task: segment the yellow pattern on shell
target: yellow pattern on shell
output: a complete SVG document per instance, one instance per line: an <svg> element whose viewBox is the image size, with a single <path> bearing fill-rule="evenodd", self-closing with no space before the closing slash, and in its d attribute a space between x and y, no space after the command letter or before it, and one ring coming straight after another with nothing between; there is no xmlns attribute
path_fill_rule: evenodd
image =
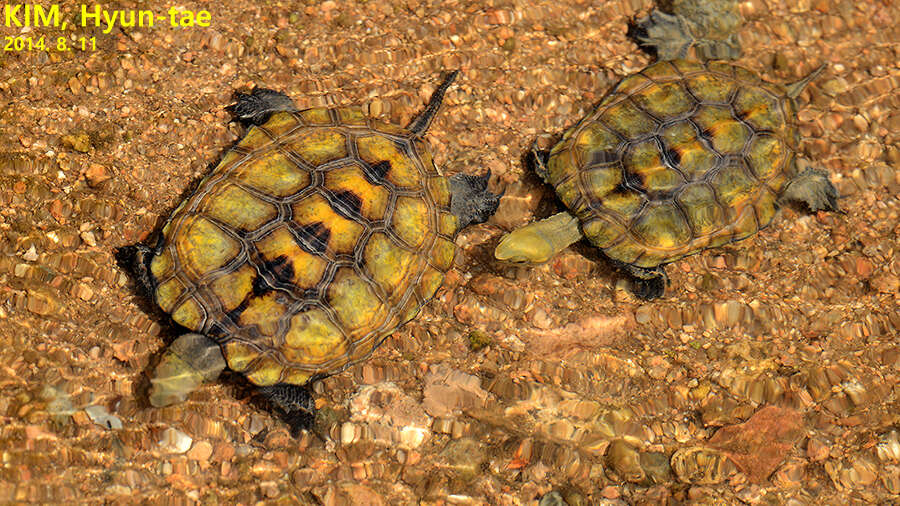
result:
<svg viewBox="0 0 900 506"><path fill-rule="evenodd" d="M347 352L346 340L338 327L331 321L323 310L316 308L300 312L290 319L290 327L285 336L285 344L283 352L286 359L295 363L304 363L313 366L321 365L338 359Z"/></svg>
<svg viewBox="0 0 900 506"><path fill-rule="evenodd" d="M432 298L442 283L444 277L443 273L429 266L427 266L422 276L422 278L417 287L417 289L419 296L422 300L428 300Z"/></svg>
<svg viewBox="0 0 900 506"><path fill-rule="evenodd" d="M229 368L238 372L242 372L246 370L252 361L259 357L259 350L254 346L252 346L241 340L234 339L227 341L224 345L224 354Z"/></svg>
<svg viewBox="0 0 900 506"><path fill-rule="evenodd" d="M455 254L456 248L455 244L439 236L435 241L432 251L432 265L443 271L449 270L452 265Z"/></svg>
<svg viewBox="0 0 900 506"><path fill-rule="evenodd" d="M249 297L247 307L240 315L238 323L245 327L254 325L263 336L274 336L278 329L277 320L273 316L285 314L286 306L279 299L281 298L276 291L270 291L260 296Z"/></svg>
<svg viewBox="0 0 900 506"><path fill-rule="evenodd" d="M459 220L455 215L445 212L441 212L439 218L438 232L446 236L451 237L455 236L458 229Z"/></svg>
<svg viewBox="0 0 900 506"><path fill-rule="evenodd" d="M329 251L336 254L347 254L352 253L357 240L364 229L363 225L343 217L336 212L324 197L317 193L307 198L299 201L293 205L293 221L301 227L319 223L329 231L328 246Z"/></svg>
<svg viewBox="0 0 900 506"><path fill-rule="evenodd" d="M617 160L618 156L617 148L621 141L612 131L597 123L591 123L578 133L573 148L578 163L584 166L606 165ZM556 171L551 171L551 178L560 179L560 172L564 167L556 167Z"/></svg>
<svg viewBox="0 0 900 506"><path fill-rule="evenodd" d="M370 184L365 177L361 168L355 165L332 169L325 173L325 179L324 186L336 194L343 192L350 193L358 197L361 204L360 213L364 218L374 221L384 218L390 196L390 192L384 186Z"/></svg>
<svg viewBox="0 0 900 506"><path fill-rule="evenodd" d="M172 278L167 281L158 285L156 289L156 301L162 310L170 313L178 299L184 291L184 285L176 278Z"/></svg>
<svg viewBox="0 0 900 506"><path fill-rule="evenodd" d="M328 288L327 293L327 300L337 315L343 328L353 335L357 336L380 324L386 316L385 308L368 282L359 276L349 268L341 268Z"/></svg>
<svg viewBox="0 0 900 506"><path fill-rule="evenodd" d="M210 286L212 290L219 300L224 311L230 311L238 307L252 290L253 282L256 277L256 270L246 263L236 271L224 274L213 281Z"/></svg>
<svg viewBox="0 0 900 506"><path fill-rule="evenodd" d="M431 232L426 202L418 198L402 196L397 199L392 218L391 223L396 234L408 245L414 248L418 248L424 244L427 235Z"/></svg>
<svg viewBox="0 0 900 506"><path fill-rule="evenodd" d="M747 157L748 163L755 176L763 181L768 180L783 170L787 151L783 142L777 137L769 135L761 135L754 138L749 148Z"/></svg>
<svg viewBox="0 0 900 506"><path fill-rule="evenodd" d="M708 73L697 74L686 78L686 84L691 93L698 98L701 102L709 104L723 104L727 102L734 89L734 82L730 79L716 74Z"/></svg>
<svg viewBox="0 0 900 506"><path fill-rule="evenodd" d="M655 117L661 119L666 119L682 115L692 109L693 103L682 86L678 81L660 82L653 86L649 86L632 95L632 99L644 110Z"/></svg>
<svg viewBox="0 0 900 506"><path fill-rule="evenodd" d="M276 112L270 116L264 127L273 137L283 136L299 126L300 124L293 114L289 112Z"/></svg>
<svg viewBox="0 0 900 506"><path fill-rule="evenodd" d="M257 229L277 216L278 212L274 206L252 195L246 191L234 185L225 183L220 185L204 199L198 211L227 225L247 231Z"/></svg>
<svg viewBox="0 0 900 506"><path fill-rule="evenodd" d="M678 171L670 168L664 163L655 141L651 140L635 144L626 154L623 159L626 169L637 175L643 188L651 188L655 191L671 191L683 184L685 180Z"/></svg>
<svg viewBox="0 0 900 506"><path fill-rule="evenodd" d="M295 194L310 184L310 176L307 171L299 167L284 154L278 151L268 151L260 155L257 155L236 169L233 176L237 181L261 192L278 197L282 197ZM222 166L227 165L224 160Z"/></svg>
<svg viewBox="0 0 900 506"><path fill-rule="evenodd" d="M451 202L451 197L449 183L446 177L432 175L428 178L426 185L428 191L437 206L449 207Z"/></svg>
<svg viewBox="0 0 900 506"><path fill-rule="evenodd" d="M177 323L188 329L196 331L201 329L204 323L204 319L205 312L197 303L193 298L189 298L171 313L172 319Z"/></svg>
<svg viewBox="0 0 900 506"><path fill-rule="evenodd" d="M376 232L369 240L363 253L366 268L385 293L402 294L403 290L399 289L408 277L408 271L416 255L406 248L393 243L384 233Z"/></svg>
<svg viewBox="0 0 900 506"><path fill-rule="evenodd" d="M763 89L744 88L738 91L734 101L735 111L756 130L778 131L783 129L786 123L781 116L781 110L778 98L771 95Z"/></svg>
<svg viewBox="0 0 900 506"><path fill-rule="evenodd" d="M237 255L240 251L240 243L228 235L220 228L202 216L188 216L182 223L182 233L177 235L175 239L176 250L185 267L196 277L200 277L211 271L222 267Z"/></svg>
<svg viewBox="0 0 900 506"><path fill-rule="evenodd" d="M280 382L283 372L283 368L281 364L268 355L264 355L263 357L256 360L251 370L246 371L245 375L248 380L255 385L264 386L272 385Z"/></svg>
<svg viewBox="0 0 900 506"><path fill-rule="evenodd" d="M281 258L291 265L293 273L291 281L293 285L301 289L313 289L320 281L327 266L327 261L323 258L304 251L298 244L286 226L282 225L256 242L255 245L264 260L270 262L276 262Z"/></svg>
<svg viewBox="0 0 900 506"><path fill-rule="evenodd" d="M416 188L422 185L420 172L410 158L398 148L394 141L380 135L371 135L357 138L356 143L360 157L370 164L374 165L385 161L389 163L390 168L384 176L388 181L402 188Z"/></svg>
<svg viewBox="0 0 900 506"><path fill-rule="evenodd" d="M165 277L173 270L173 265L171 255L168 250L163 250L160 254L156 255L151 259L150 268L150 272L155 278L160 279Z"/></svg>
<svg viewBox="0 0 900 506"><path fill-rule="evenodd" d="M272 143L272 139L267 132L262 129L252 125L239 143L240 147L249 151L257 151Z"/></svg>
<svg viewBox="0 0 900 506"><path fill-rule="evenodd" d="M324 163L346 157L347 155L346 139L342 132L336 129L325 128L302 131L296 137L284 145L301 159L312 166L318 166Z"/></svg>
<svg viewBox="0 0 900 506"><path fill-rule="evenodd" d="M686 186L679 194L676 201L685 212L694 235L698 237L707 236L724 227L724 214L720 206L716 201L714 191L706 183L697 183Z"/></svg>
<svg viewBox="0 0 900 506"><path fill-rule="evenodd" d="M311 125L328 125L332 124L332 120L328 108L312 108L299 112L299 115L304 122L305 123Z"/></svg>

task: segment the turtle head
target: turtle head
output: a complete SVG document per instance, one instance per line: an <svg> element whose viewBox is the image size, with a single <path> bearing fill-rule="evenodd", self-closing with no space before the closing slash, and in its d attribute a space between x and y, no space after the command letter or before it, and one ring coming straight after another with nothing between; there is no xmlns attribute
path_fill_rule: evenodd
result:
<svg viewBox="0 0 900 506"><path fill-rule="evenodd" d="M514 263L541 263L545 262L570 245L579 240L582 236L577 218L566 212L562 212L540 221L534 222L518 229L504 236L495 250L495 258L502 261Z"/></svg>

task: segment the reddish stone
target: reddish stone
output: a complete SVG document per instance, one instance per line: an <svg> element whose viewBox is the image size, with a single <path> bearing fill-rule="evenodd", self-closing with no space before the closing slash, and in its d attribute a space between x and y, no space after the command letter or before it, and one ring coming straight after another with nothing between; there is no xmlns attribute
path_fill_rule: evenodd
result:
<svg viewBox="0 0 900 506"><path fill-rule="evenodd" d="M774 406L767 406L758 411L744 423L723 427L709 441L709 446L722 450L755 484L765 481L785 459L788 453L803 435L803 424L802 417L796 410Z"/></svg>

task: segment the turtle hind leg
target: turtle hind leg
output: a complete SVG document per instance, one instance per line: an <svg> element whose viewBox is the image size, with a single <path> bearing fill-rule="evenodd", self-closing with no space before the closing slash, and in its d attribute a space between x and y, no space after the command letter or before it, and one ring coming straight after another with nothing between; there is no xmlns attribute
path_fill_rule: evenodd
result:
<svg viewBox="0 0 900 506"><path fill-rule="evenodd" d="M547 165L549 161L550 151L542 149L534 145L528 153L526 162L534 171L537 174L546 182L549 176L547 168Z"/></svg>
<svg viewBox="0 0 900 506"><path fill-rule="evenodd" d="M812 212L823 210L842 212L838 206L837 201L839 197L837 190L830 181L826 171L807 167L797 175L794 179L790 180L779 198L779 202L786 201L803 201Z"/></svg>
<svg viewBox="0 0 900 506"><path fill-rule="evenodd" d="M489 170L484 176L472 176L460 173L453 176L449 179L451 196L451 213L456 216L459 222L458 231L471 224L483 223L493 215L497 208L502 194L491 193L487 188L488 181L491 175Z"/></svg>
<svg viewBox="0 0 900 506"><path fill-rule="evenodd" d="M660 60L669 60L686 57L689 49L696 41L681 17L668 14L654 9L647 17L629 22L627 36L637 43L640 47L653 56Z"/></svg>
<svg viewBox="0 0 900 506"><path fill-rule="evenodd" d="M261 125L265 123L273 113L283 111L293 111L297 110L291 99L283 93L265 88L255 88L250 94L236 93L237 102L230 107L236 119L246 124Z"/></svg>
<svg viewBox="0 0 900 506"><path fill-rule="evenodd" d="M283 383L258 388L259 391L279 410L282 420L289 425L292 436L296 437L303 430L310 430L314 426L316 413L314 401L307 387Z"/></svg>
<svg viewBox="0 0 900 506"><path fill-rule="evenodd" d="M665 288L668 284L669 280L662 265L654 268L643 268L628 264L619 264L621 268L627 272L632 278L632 284L631 289L635 296L644 300L652 300L663 296Z"/></svg>
<svg viewBox="0 0 900 506"><path fill-rule="evenodd" d="M629 25L628 36L649 53L662 60L685 59L692 50L693 55L701 60L722 59L737 59L742 54L737 32L743 22L737 7L737 2L733 0L682 0L667 3L667 13L655 8L647 17L633 21Z"/></svg>
<svg viewBox="0 0 900 506"><path fill-rule="evenodd" d="M130 273L138 282L145 295L153 299L154 286L149 271L149 263L152 257L153 250L145 245L139 243L132 245L124 246L119 248L114 252L114 256L118 265Z"/></svg>

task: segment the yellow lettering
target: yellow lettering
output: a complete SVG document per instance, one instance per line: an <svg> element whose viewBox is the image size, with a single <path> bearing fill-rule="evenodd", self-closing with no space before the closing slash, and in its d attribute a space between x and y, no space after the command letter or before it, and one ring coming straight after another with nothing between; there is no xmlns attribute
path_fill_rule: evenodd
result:
<svg viewBox="0 0 900 506"><path fill-rule="evenodd" d="M139 11L138 18L138 25L142 27L154 27L154 15L152 11L148 10Z"/></svg>
<svg viewBox="0 0 900 506"><path fill-rule="evenodd" d="M22 5L18 5L12 6L8 4L5 4L4 9L4 13L5 21L4 25L7 27L21 27L23 26L18 17L18 12Z"/></svg>
<svg viewBox="0 0 900 506"><path fill-rule="evenodd" d="M49 26L53 26L55 27L59 25L59 5L54 4L50 6L49 10L45 10L41 5L33 5L34 13L34 18L37 23L35 24L40 24L45 27Z"/></svg>
<svg viewBox="0 0 900 506"><path fill-rule="evenodd" d="M82 27L86 27L89 19L93 17L94 26L96 27L100 26L101 10L100 5L93 5L94 13L89 13L87 5L83 4L81 6L81 14L80 18Z"/></svg>
<svg viewBox="0 0 900 506"><path fill-rule="evenodd" d="M111 33L111 32L115 25L116 20L118 16L118 11L113 11L111 19L107 10L103 10L103 16L106 26L107 27L103 29L103 33L106 34Z"/></svg>

